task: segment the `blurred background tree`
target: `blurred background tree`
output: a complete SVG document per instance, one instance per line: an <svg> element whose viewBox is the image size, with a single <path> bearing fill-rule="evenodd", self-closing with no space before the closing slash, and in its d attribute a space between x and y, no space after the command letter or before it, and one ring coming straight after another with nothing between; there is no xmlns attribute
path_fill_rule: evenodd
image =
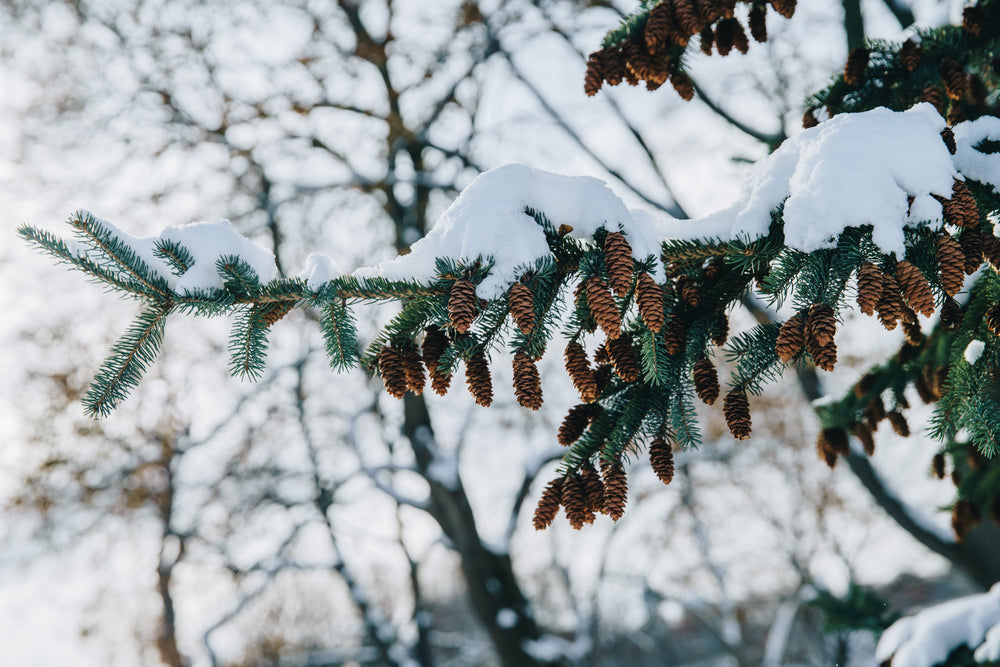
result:
<svg viewBox="0 0 1000 667"><path fill-rule="evenodd" d="M644 469L633 472L632 508L622 521L578 532L533 533L527 513L560 452L551 434L572 398L571 387L553 388L543 411L525 416L507 395L487 414L465 397L389 399L361 375L331 376L315 328L280 322L264 382L235 389L224 373L224 323L187 321L174 325L153 376L112 419L96 423L81 416L78 399L129 306L113 305L19 248L4 246L4 406L4 492L9 509L0 584L10 592L0 635L18 663L135 664L197 665L448 664L843 664L872 655L872 634L825 628L805 601L812 590L848 592L850 583L893 585L883 591L898 607L988 585L996 579L995 530L984 526L959 545L926 514L949 501L948 490L928 480L933 444L923 439L900 446L883 433L875 461L853 455L834 475L816 463L808 402L823 397L815 378L791 378L757 406L762 414L752 447L734 445L721 423L709 422L703 449L678 455L676 482L666 490ZM50 220L83 205L141 234L192 219L230 218L243 233L272 248L282 271L293 276L316 248L350 269L406 252L477 172L510 161L603 177L629 202L684 217L711 211L734 196L745 168L798 130L806 95L820 88L864 36L897 37L917 17L923 26L949 20L950 3L845 0L800 7L794 21L771 22L768 42L723 63L699 55L690 65L698 100L686 105L671 91L612 90L588 101L582 91L585 57L631 5L623 2L186 2L5 2L0 5L0 52L6 76L0 173L9 222ZM858 345L824 387L836 395L866 367L899 344ZM359 324L364 338L389 316L377 310ZM733 324L768 315L750 301Z"/></svg>

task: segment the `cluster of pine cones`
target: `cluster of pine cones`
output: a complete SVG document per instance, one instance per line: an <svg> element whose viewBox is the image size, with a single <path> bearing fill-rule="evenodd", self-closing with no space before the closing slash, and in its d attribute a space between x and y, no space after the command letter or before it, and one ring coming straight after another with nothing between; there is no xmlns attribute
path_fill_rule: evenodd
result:
<svg viewBox="0 0 1000 667"><path fill-rule="evenodd" d="M641 30L636 30L623 43L610 46L591 54L588 60L584 88L588 96L596 95L605 81L614 87L624 81L633 86L644 80L648 90L655 90L669 80L680 96L686 100L692 99L694 92L693 82L679 67L679 57L693 36L699 35L702 52L710 55L714 49L723 56L735 50L745 54L750 46L746 31L734 14L737 1L751 5L747 25L753 38L759 42L767 41L766 17L767 3L763 0L663 0L650 11ZM796 0L770 0L770 4L781 16L791 17L795 10Z"/></svg>

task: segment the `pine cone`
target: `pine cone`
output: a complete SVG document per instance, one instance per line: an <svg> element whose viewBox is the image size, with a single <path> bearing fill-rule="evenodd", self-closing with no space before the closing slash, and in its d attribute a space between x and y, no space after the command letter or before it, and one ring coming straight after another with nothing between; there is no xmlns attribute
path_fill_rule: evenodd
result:
<svg viewBox="0 0 1000 667"><path fill-rule="evenodd" d="M729 324L728 318L724 311L720 310L714 316L712 323L711 333L713 344L719 347L724 346L728 340Z"/></svg>
<svg viewBox="0 0 1000 667"><path fill-rule="evenodd" d="M636 382L639 378L640 370L633 348L631 336L627 333L616 339L608 341L607 348L615 371L622 380L628 383Z"/></svg>
<svg viewBox="0 0 1000 667"><path fill-rule="evenodd" d="M452 286L448 303L448 308L451 325L460 333L464 333L468 331L476 317L477 305L477 299L474 286L469 280L459 279Z"/></svg>
<svg viewBox="0 0 1000 667"><path fill-rule="evenodd" d="M960 292L964 284L965 275L964 270L965 258L960 245L946 231L942 231L942 235L937 239L937 258L939 266L940 278L943 291L950 297Z"/></svg>
<svg viewBox="0 0 1000 667"><path fill-rule="evenodd" d="M481 349L466 361L466 381L469 392L474 398L476 403L484 407L489 407L493 401L492 383L488 364L484 353Z"/></svg>
<svg viewBox="0 0 1000 667"><path fill-rule="evenodd" d="M596 95L602 87L604 80L603 63L600 51L590 54L587 63L586 71L584 79L584 92L588 97Z"/></svg>
<svg viewBox="0 0 1000 667"><path fill-rule="evenodd" d="M628 486L625 470L620 461L606 461L602 459L601 465L604 483L604 512L615 521L619 520L623 515L627 501Z"/></svg>
<svg viewBox="0 0 1000 667"><path fill-rule="evenodd" d="M663 299L663 291L650 275L644 272L640 272L638 279L636 291L636 299L640 316L646 326L650 331L659 332L664 324Z"/></svg>
<svg viewBox="0 0 1000 667"><path fill-rule="evenodd" d="M820 124L819 120L815 117L814 112L817 110L813 108L807 108L803 114L802 121L802 125L804 129L809 129L817 126Z"/></svg>
<svg viewBox="0 0 1000 667"><path fill-rule="evenodd" d="M940 115L944 116L944 98L939 88L930 83L924 89L921 96L921 101L930 103L934 106Z"/></svg>
<svg viewBox="0 0 1000 667"><path fill-rule="evenodd" d="M586 487L578 475L570 474L563 479L561 501L566 513L567 518L572 528L579 530L587 523L593 522L594 517L589 505Z"/></svg>
<svg viewBox="0 0 1000 667"><path fill-rule="evenodd" d="M874 396L864 408L863 413L869 426L874 430L877 426L886 416L886 412L884 404L880 396Z"/></svg>
<svg viewBox="0 0 1000 667"><path fill-rule="evenodd" d="M904 321L902 327L905 339L907 344L914 347L918 347L923 343L925 338L919 324L912 322Z"/></svg>
<svg viewBox="0 0 1000 667"><path fill-rule="evenodd" d="M549 482L542 494L537 504L533 518L533 525L536 530L542 530L550 526L557 514L561 504L563 482L563 478L557 478Z"/></svg>
<svg viewBox="0 0 1000 667"><path fill-rule="evenodd" d="M986 235L983 240L982 252L984 257L989 263L992 269L996 272L1000 272L1000 239L991 235Z"/></svg>
<svg viewBox="0 0 1000 667"><path fill-rule="evenodd" d="M971 7L966 7L963 11L963 29L970 34L974 36L979 36L985 21L983 14L983 10L976 5Z"/></svg>
<svg viewBox="0 0 1000 667"><path fill-rule="evenodd" d="M981 520L980 513L978 507L969 501L963 498L956 501L953 507L952 526L956 536L957 542L963 543L969 532L979 524Z"/></svg>
<svg viewBox="0 0 1000 667"><path fill-rule="evenodd" d="M741 23L735 19L728 19L736 22L733 31L733 42L734 48L742 54L747 54L749 50L749 40Z"/></svg>
<svg viewBox="0 0 1000 667"><path fill-rule="evenodd" d="M761 5L755 4L750 11L748 19L749 26L752 36L757 42L762 43L767 41L766 10L766 5Z"/></svg>
<svg viewBox="0 0 1000 667"><path fill-rule="evenodd" d="M857 279L857 302L862 312L867 315L873 315L876 307L882 296L883 288L883 273L876 265L866 262L859 267Z"/></svg>
<svg viewBox="0 0 1000 667"><path fill-rule="evenodd" d="M901 437L908 437L910 434L910 430L907 422L904 416L899 412L894 410L886 413L886 417L889 421L894 431Z"/></svg>
<svg viewBox="0 0 1000 667"><path fill-rule="evenodd" d="M858 86L863 77L869 61L870 53L868 49L863 47L857 47L849 53L844 70L844 83L850 87L854 87Z"/></svg>
<svg viewBox="0 0 1000 667"><path fill-rule="evenodd" d="M995 336L1000 336L1000 304L994 304L985 312L984 320L987 327Z"/></svg>
<svg viewBox="0 0 1000 667"><path fill-rule="evenodd" d="M785 18L788 19L792 17L795 11L796 5L796 0L771 0L771 4L778 13Z"/></svg>
<svg viewBox="0 0 1000 667"><path fill-rule="evenodd" d="M284 301L275 303L268 307L261 308L259 311L261 317L269 328L271 326L281 319L291 311L295 303L294 301Z"/></svg>
<svg viewBox="0 0 1000 667"><path fill-rule="evenodd" d="M570 409L564 418L558 430L557 439L560 445L568 447L577 440L582 435L589 425L590 421L595 413L595 406L591 404L579 404Z"/></svg>
<svg viewBox="0 0 1000 667"><path fill-rule="evenodd" d="M603 512L604 504L604 485L599 474L594 466L588 458L580 466L579 470L581 479L587 494L588 508L590 511L590 521L587 522L592 524L595 512Z"/></svg>
<svg viewBox="0 0 1000 667"><path fill-rule="evenodd" d="M617 295L624 296L629 290L631 286L633 270L633 264L632 251L623 234L619 232L608 232L605 239L604 248L609 281L612 288Z"/></svg>
<svg viewBox="0 0 1000 667"><path fill-rule="evenodd" d="M713 405L720 393L720 388L717 371L711 361L703 355L695 364L693 368L693 376L695 388L698 396L706 405Z"/></svg>
<svg viewBox="0 0 1000 667"><path fill-rule="evenodd" d="M425 336L422 345L422 355L426 366L429 372L433 375L437 370L441 356L443 355L449 345L447 335L437 326L432 324L425 331Z"/></svg>
<svg viewBox="0 0 1000 667"><path fill-rule="evenodd" d="M533 410L537 410L541 407L543 400L539 373L535 364L527 353L522 350L517 350L514 355L513 362L513 383L516 399L521 406Z"/></svg>
<svg viewBox="0 0 1000 667"><path fill-rule="evenodd" d="M982 264L983 255L984 237L977 229L964 229L960 237L959 242L964 258L964 272L969 275L973 274Z"/></svg>
<svg viewBox="0 0 1000 667"><path fill-rule="evenodd" d="M586 352L580 343L572 340L566 347L564 356L567 373L584 402L591 403L598 398L598 388Z"/></svg>
<svg viewBox="0 0 1000 667"><path fill-rule="evenodd" d="M704 23L708 24L713 22L722 16L722 9L720 0L695 0L699 15Z"/></svg>
<svg viewBox="0 0 1000 667"><path fill-rule="evenodd" d="M826 345L820 345L811 337L807 337L806 347L816 366L826 371L832 371L837 361L837 350L836 343L832 341Z"/></svg>
<svg viewBox="0 0 1000 667"><path fill-rule="evenodd" d="M945 84L946 92L949 98L956 101L964 98L968 93L968 78L964 69L961 65L951 58L943 58L940 67L940 72Z"/></svg>
<svg viewBox="0 0 1000 667"><path fill-rule="evenodd" d="M841 428L825 428L818 434L818 439L826 442L818 444L817 448L824 450L828 449L842 456L848 456L850 452L848 437L847 432Z"/></svg>
<svg viewBox="0 0 1000 667"><path fill-rule="evenodd" d="M827 464L830 469L834 469L838 459L838 455L831 447L828 440L821 433L817 438L816 446L817 456Z"/></svg>
<svg viewBox="0 0 1000 667"><path fill-rule="evenodd" d="M732 18L720 20L716 27L715 40L716 47L720 55L727 56L732 50L736 39L735 34L736 27L740 27L738 21Z"/></svg>
<svg viewBox="0 0 1000 667"><path fill-rule="evenodd" d="M435 372L431 378L431 385L436 394L440 396L446 395L450 386L451 379L452 375L439 372Z"/></svg>
<svg viewBox="0 0 1000 667"><path fill-rule="evenodd" d="M935 454L932 460L932 470L933 474L937 479L942 480L944 479L946 472L945 468L946 462L944 454L939 452Z"/></svg>
<svg viewBox="0 0 1000 667"><path fill-rule="evenodd" d="M712 50L715 40L715 34L711 27L709 26L703 29L700 34L700 46L701 50L705 55L710 56L712 55Z"/></svg>
<svg viewBox="0 0 1000 667"><path fill-rule="evenodd" d="M613 299L605 283L595 276L588 279L586 283L586 294L590 310L596 321L609 339L618 338L621 334L621 316Z"/></svg>
<svg viewBox="0 0 1000 667"><path fill-rule="evenodd" d="M744 440L750 437L751 431L751 418L748 399L745 390L741 388L733 388L725 397L723 410L725 419L733 437L739 440Z"/></svg>
<svg viewBox="0 0 1000 667"><path fill-rule="evenodd" d="M424 372L424 368L420 354L415 347L410 347L403 358L404 369L408 388L414 395L422 395L426 382L426 378Z"/></svg>
<svg viewBox="0 0 1000 667"><path fill-rule="evenodd" d="M922 59L922 46L912 39L907 39L903 44L899 52L900 61L904 69L908 72L913 72L920 66Z"/></svg>
<svg viewBox="0 0 1000 667"><path fill-rule="evenodd" d="M687 327L685 323L679 316L675 315L666 323L666 330L664 334L664 347L668 355L674 356L682 352L686 346L687 336Z"/></svg>
<svg viewBox="0 0 1000 667"><path fill-rule="evenodd" d="M700 305L701 293L700 288L694 279L686 275L681 275L677 280L675 286L677 293L685 304L692 308L696 308Z"/></svg>
<svg viewBox="0 0 1000 667"><path fill-rule="evenodd" d="M976 201L965 182L955 179L953 183L953 187L952 200L956 202L958 212L959 216L962 221L960 225L967 228L974 228L978 227L980 219L980 215Z"/></svg>
<svg viewBox="0 0 1000 667"><path fill-rule="evenodd" d="M867 372L856 382L853 388L853 393L856 398L862 398L873 390L879 379L878 375L871 372Z"/></svg>
<svg viewBox="0 0 1000 667"><path fill-rule="evenodd" d="M396 398L403 398L408 389L407 377L405 369L403 356L398 349L388 346L384 346L378 355L378 366L387 392Z"/></svg>
<svg viewBox="0 0 1000 667"><path fill-rule="evenodd" d="M705 24L699 14L696 6L694 0L674 0L674 13L675 21L679 28L689 36L699 33Z"/></svg>
<svg viewBox="0 0 1000 667"><path fill-rule="evenodd" d="M896 271L896 276L902 292L909 306L921 314L928 317L934 313L934 298L928 281L917 267L905 259L897 262Z"/></svg>
<svg viewBox="0 0 1000 667"><path fill-rule="evenodd" d="M674 89L683 100L690 101L693 99L695 91L693 82L685 72L680 70L675 70L670 75L670 82Z"/></svg>
<svg viewBox="0 0 1000 667"><path fill-rule="evenodd" d="M822 303L818 303L811 306L808 312L807 326L808 334L819 346L826 346L833 342L836 331L836 320L834 311L830 305Z"/></svg>
<svg viewBox="0 0 1000 667"><path fill-rule="evenodd" d="M865 452L869 457L873 455L875 450L875 444L871 428L865 422L859 422L852 425L851 430L852 434L861 442Z"/></svg>
<svg viewBox="0 0 1000 667"><path fill-rule="evenodd" d="M900 294L899 286L894 276L883 273L883 288L881 298L876 306L879 316L880 321L887 330L894 330L902 314L904 306Z"/></svg>
<svg viewBox="0 0 1000 667"><path fill-rule="evenodd" d="M942 141L944 142L950 154L954 155L957 151L957 145L954 133L951 127L946 127L941 132Z"/></svg>
<svg viewBox="0 0 1000 667"><path fill-rule="evenodd" d="M626 69L623 54L618 50L613 51L604 51L602 54L602 68L605 80L610 86L616 86L622 83Z"/></svg>
<svg viewBox="0 0 1000 667"><path fill-rule="evenodd" d="M959 327L963 318L963 311L957 302L950 297L946 297L942 306L940 314L940 324L943 330L947 332L955 332Z"/></svg>
<svg viewBox="0 0 1000 667"><path fill-rule="evenodd" d="M674 23L671 3L666 2L656 5L648 16L643 32L643 37L648 53L653 54L660 50L663 45L667 43L674 28Z"/></svg>
<svg viewBox="0 0 1000 667"><path fill-rule="evenodd" d="M654 472L657 476L665 485L669 485L674 475L674 471L673 452L670 444L664 439L658 437L652 441L649 451L649 457L651 466Z"/></svg>
<svg viewBox="0 0 1000 667"><path fill-rule="evenodd" d="M792 316L781 325L775 347L776 352L780 360L785 363L791 362L799 353L805 343L806 337L806 319L801 313Z"/></svg>

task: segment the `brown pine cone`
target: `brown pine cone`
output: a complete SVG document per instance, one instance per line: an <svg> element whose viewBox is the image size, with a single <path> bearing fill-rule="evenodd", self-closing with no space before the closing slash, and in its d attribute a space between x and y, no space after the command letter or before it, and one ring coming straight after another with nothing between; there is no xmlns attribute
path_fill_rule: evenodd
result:
<svg viewBox="0 0 1000 667"><path fill-rule="evenodd" d="M959 216L962 221L960 225L967 228L974 228L979 225L980 215L977 204L974 197L965 182L955 179L953 185L952 201L955 202Z"/></svg>
<svg viewBox="0 0 1000 667"><path fill-rule="evenodd" d="M919 324L912 322L904 321L902 327L906 343L913 347L918 347L923 343L925 338Z"/></svg>
<svg viewBox="0 0 1000 667"><path fill-rule="evenodd" d="M899 52L900 61L904 68L908 72L913 72L920 66L922 59L922 46L912 39L907 39L903 44Z"/></svg>
<svg viewBox="0 0 1000 667"><path fill-rule="evenodd" d="M748 19L749 26L752 36L757 42L762 43L767 41L766 10L766 5L761 5L755 4L750 11Z"/></svg>
<svg viewBox="0 0 1000 667"><path fill-rule="evenodd" d="M963 67L957 62L950 58L943 58L940 65L940 72L945 84L946 92L949 98L956 101L964 98L967 94L969 90L968 83L968 77Z"/></svg>
<svg viewBox="0 0 1000 667"><path fill-rule="evenodd" d="M1000 336L1000 304L994 304L985 312L984 321L988 329L996 336Z"/></svg>
<svg viewBox="0 0 1000 667"><path fill-rule="evenodd" d="M621 461L607 461L602 459L601 465L604 483L604 512L615 521L619 520L623 515L627 501L628 488L626 474Z"/></svg>
<svg viewBox="0 0 1000 667"><path fill-rule="evenodd" d="M735 19L726 19L735 21L735 24L733 28L733 47L742 54L747 54L749 50L749 40L741 23Z"/></svg>
<svg viewBox="0 0 1000 667"><path fill-rule="evenodd" d="M581 479L587 494L588 506L591 514L588 523L592 523L595 512L603 513L604 505L604 485L599 474L591 461L587 459L580 466L579 470Z"/></svg>
<svg viewBox="0 0 1000 667"><path fill-rule="evenodd" d="M886 417L886 412L884 404L880 396L874 396L868 403L863 410L863 414L868 424L873 430L877 429L877 425Z"/></svg>
<svg viewBox="0 0 1000 667"><path fill-rule="evenodd" d="M601 365L594 371L594 376L597 387L598 396L602 395L610 383L612 378L612 369L610 365Z"/></svg>
<svg viewBox="0 0 1000 667"><path fill-rule="evenodd" d="M640 272L638 279L636 291L636 299L640 316L647 328L654 332L659 332L664 324L663 298L663 290L653 279L650 275L644 272Z"/></svg>
<svg viewBox="0 0 1000 667"><path fill-rule="evenodd" d="M722 8L720 0L695 0L695 4L702 21L706 24L713 22L722 16Z"/></svg>
<svg viewBox="0 0 1000 667"><path fill-rule="evenodd" d="M596 95L602 87L605 78L602 66L603 62L600 51L590 54L588 59L584 81L584 92L588 97Z"/></svg>
<svg viewBox="0 0 1000 667"><path fill-rule="evenodd" d="M665 485L669 485L674 475L674 467L672 446L663 438L659 437L652 441L649 451L649 457L651 466L654 472L657 476Z"/></svg>
<svg viewBox="0 0 1000 667"><path fill-rule="evenodd" d="M964 272L969 275L973 274L982 264L983 256L984 236L976 229L965 229L959 238L959 242L964 258Z"/></svg>
<svg viewBox="0 0 1000 667"><path fill-rule="evenodd" d="M870 53L868 49L863 47L857 47L849 53L845 66L843 75L845 84L851 87L855 87L859 85L863 77L869 61Z"/></svg>
<svg viewBox="0 0 1000 667"><path fill-rule="evenodd" d="M695 91L693 82L685 72L680 70L675 70L670 75L670 82L674 89L683 100L690 101L693 99Z"/></svg>
<svg viewBox="0 0 1000 667"><path fill-rule="evenodd" d="M666 323L666 330L664 334L664 347L668 355L674 356L682 352L686 346L687 338L687 327L685 323L679 316L675 315Z"/></svg>
<svg viewBox="0 0 1000 667"><path fill-rule="evenodd" d="M803 113L802 122L803 129L809 129L817 126L820 124L819 120L815 117L814 112L817 110L813 108L809 108Z"/></svg>
<svg viewBox="0 0 1000 667"><path fill-rule="evenodd" d="M422 354L424 362L429 372L433 375L436 371L438 367L440 358L444 353L449 345L448 337L438 326L431 324L425 331L425 336L422 345Z"/></svg>
<svg viewBox="0 0 1000 667"><path fill-rule="evenodd" d="M579 404L570 409L564 418L558 430L557 439L560 445L568 447L580 438L589 425L590 422L596 411L594 405L590 404Z"/></svg>
<svg viewBox="0 0 1000 667"><path fill-rule="evenodd" d="M963 29L974 36L979 36L985 21L983 14L983 10L977 6L966 7L963 11Z"/></svg>
<svg viewBox="0 0 1000 667"><path fill-rule="evenodd" d="M635 355L631 336L627 333L616 339L608 341L607 348L616 374L624 381L628 383L636 382L639 378L640 372L638 361Z"/></svg>
<svg viewBox="0 0 1000 667"><path fill-rule="evenodd" d="M677 280L675 287L678 295L685 304L692 308L696 308L700 305L701 291L696 281L689 276L685 275L680 275Z"/></svg>
<svg viewBox="0 0 1000 667"><path fill-rule="evenodd" d="M565 509L567 518L573 529L580 530L587 523L593 523L594 516L589 506L589 501L586 488L579 476L571 473L563 479L561 503Z"/></svg>
<svg viewBox="0 0 1000 667"><path fill-rule="evenodd" d="M944 116L944 97L938 87L932 84L928 84L924 89L921 96L921 101L930 103L934 106L940 115Z"/></svg>
<svg viewBox="0 0 1000 667"><path fill-rule="evenodd" d="M817 437L816 446L817 456L826 463L830 469L834 469L838 459L838 455L831 447L828 440L821 434Z"/></svg>
<svg viewBox="0 0 1000 667"><path fill-rule="evenodd" d="M901 437L908 437L910 434L910 430L907 422L904 416L899 411L894 410L886 413L886 417L890 423L894 431Z"/></svg>
<svg viewBox="0 0 1000 667"><path fill-rule="evenodd" d="M876 265L866 262L859 267L857 279L857 302L862 312L867 315L873 315L876 307L882 296L883 288L883 273Z"/></svg>
<svg viewBox="0 0 1000 667"><path fill-rule="evenodd" d="M533 293L527 286L519 282L515 282L511 287L509 291L509 308L510 314L515 324L522 333L526 335L531 333L534 327L535 322L534 301Z"/></svg>
<svg viewBox="0 0 1000 667"><path fill-rule="evenodd" d="M588 279L586 283L586 294L590 310L596 321L609 339L618 338L621 334L621 316L606 284L595 276Z"/></svg>
<svg viewBox="0 0 1000 667"><path fill-rule="evenodd" d="M390 346L384 346L378 355L378 366L387 392L396 398L402 399L408 389L407 377L402 352Z"/></svg>
<svg viewBox="0 0 1000 667"><path fill-rule="evenodd" d="M819 346L826 346L833 342L836 331L836 318L833 309L830 305L823 303L818 303L811 306L808 312L807 321L807 329L809 337L813 338Z"/></svg>
<svg viewBox="0 0 1000 667"><path fill-rule="evenodd" d="M629 290L631 286L633 270L633 261L631 249L623 234L619 232L608 232L605 239L604 248L609 281L611 287L617 295L624 296Z"/></svg>
<svg viewBox="0 0 1000 667"><path fill-rule="evenodd" d="M466 361L466 381L469 392L474 398L476 403L484 407L489 407L493 401L492 383L488 364L484 353L481 349Z"/></svg>
<svg viewBox="0 0 1000 667"><path fill-rule="evenodd" d="M706 405L713 405L720 393L720 388L717 371L711 361L703 355L695 364L693 368L693 376L695 388L698 396Z"/></svg>
<svg viewBox="0 0 1000 667"><path fill-rule="evenodd" d="M424 372L424 368L420 354L415 347L410 347L403 357L404 368L408 389L415 395L422 395L426 382L426 378Z"/></svg>
<svg viewBox="0 0 1000 667"><path fill-rule="evenodd" d="M806 320L803 314L797 314L792 316L781 325L775 347L776 352L780 360L784 363L789 363L798 355L805 343L806 337Z"/></svg>
<svg viewBox="0 0 1000 667"><path fill-rule="evenodd" d="M883 288L881 298L876 306L879 316L880 321L887 330L894 330L898 321L902 315L904 307L900 293L900 289L895 277L888 274L883 274Z"/></svg>
<svg viewBox="0 0 1000 667"><path fill-rule="evenodd" d="M724 311L720 310L713 316L713 320L711 326L711 333L713 344L719 347L724 346L728 340L729 326L728 318Z"/></svg>
<svg viewBox="0 0 1000 667"><path fill-rule="evenodd" d="M542 494L537 504L533 518L533 527L537 530L542 530L550 526L557 514L561 505L563 478L557 478L549 482Z"/></svg>
<svg viewBox="0 0 1000 667"><path fill-rule="evenodd" d="M935 454L932 460L932 470L933 474L937 479L942 480L944 479L946 472L945 468L946 462L944 454L939 452Z"/></svg>
<svg viewBox="0 0 1000 667"><path fill-rule="evenodd" d="M602 68L605 80L610 86L616 86L622 83L626 71L624 57L620 50L604 51L601 56L602 60Z"/></svg>
<svg viewBox="0 0 1000 667"><path fill-rule="evenodd" d="M794 14L796 6L796 0L771 0L771 4L780 15L787 19L791 18Z"/></svg>
<svg viewBox="0 0 1000 667"><path fill-rule="evenodd" d="M946 297L942 306L940 314L940 324L943 330L947 332L955 332L959 327L963 318L963 311L957 302L952 297Z"/></svg>
<svg viewBox="0 0 1000 667"><path fill-rule="evenodd" d="M469 280L459 279L452 286L448 303L448 308L451 325L460 333L466 333L475 319L477 310L477 299L474 286Z"/></svg>
<svg viewBox="0 0 1000 667"><path fill-rule="evenodd" d="M447 394L450 384L452 375L436 371L432 374L431 381L431 385L436 394L443 396Z"/></svg>
<svg viewBox="0 0 1000 667"><path fill-rule="evenodd" d="M966 499L958 499L953 506L952 521L952 526L958 543L963 543L968 534L980 521L979 509Z"/></svg>
<svg viewBox="0 0 1000 667"><path fill-rule="evenodd" d="M875 373L867 372L856 382L853 388L853 393L857 398L861 398L870 393L877 383L880 378Z"/></svg>
<svg viewBox="0 0 1000 667"><path fill-rule="evenodd" d="M541 407L543 400L539 373L534 362L527 353L522 350L516 350L513 359L513 385L516 399L521 406L533 410L537 410Z"/></svg>
<svg viewBox="0 0 1000 667"><path fill-rule="evenodd" d="M982 252L985 260L990 264L991 268L995 271L1000 271L1000 239L992 235L986 235L983 240Z"/></svg>
<svg viewBox="0 0 1000 667"><path fill-rule="evenodd" d="M837 350L836 343L832 341L826 345L820 345L811 337L807 337L807 349L813 359L816 366L826 371L832 371L837 361Z"/></svg>
<svg viewBox="0 0 1000 667"><path fill-rule="evenodd" d="M711 56L712 54L712 50L715 40L715 34L710 26L703 29L700 34L700 47L702 52L706 55Z"/></svg>
<svg viewBox="0 0 1000 667"><path fill-rule="evenodd" d="M944 142L950 154L954 155L957 151L957 145L954 133L951 127L946 127L941 132L942 141Z"/></svg>
<svg viewBox="0 0 1000 667"><path fill-rule="evenodd" d="M591 403L598 398L598 390L593 371L590 366L586 352L580 343L572 341L567 345L564 355L565 367L570 378L584 402Z"/></svg>
<svg viewBox="0 0 1000 667"><path fill-rule="evenodd" d="M921 314L928 317L934 313L934 298L928 281L918 268L907 260L902 260L897 263L896 270L896 277L906 301L909 306Z"/></svg>
<svg viewBox="0 0 1000 667"><path fill-rule="evenodd" d="M735 31L739 24L737 20L732 18L728 18L719 21L716 27L715 40L716 47L720 55L727 56L733 49L735 41Z"/></svg>
<svg viewBox="0 0 1000 667"><path fill-rule="evenodd" d="M873 456L875 449L875 444L871 428L865 422L859 422L852 425L851 430L852 434L861 442L866 455Z"/></svg>
<svg viewBox="0 0 1000 667"><path fill-rule="evenodd" d="M818 444L818 449L829 449L842 456L848 456L850 452L848 436L847 432L841 428L825 428L820 431L817 439L825 441L822 445Z"/></svg>
<svg viewBox="0 0 1000 667"><path fill-rule="evenodd" d="M650 12L643 30L643 38L648 54L654 54L660 50L662 46L668 42L674 27L673 11L670 2L663 2L654 7Z"/></svg>
<svg viewBox="0 0 1000 667"><path fill-rule="evenodd" d="M268 328L281 319L291 311L295 303L294 301L285 301L283 302L278 302L263 308L255 307Z"/></svg>
<svg viewBox="0 0 1000 667"><path fill-rule="evenodd" d="M725 419L733 437L739 440L745 440L751 436L751 417L747 395L743 388L733 388L725 397L723 410Z"/></svg>
<svg viewBox="0 0 1000 667"><path fill-rule="evenodd" d="M949 298L960 292L964 284L965 275L964 271L965 259L961 246L948 232L943 230L937 241L937 257L942 288Z"/></svg>
<svg viewBox="0 0 1000 667"><path fill-rule="evenodd" d="M689 36L699 33L705 25L705 23L699 14L694 0L674 0L674 15L676 25L685 33Z"/></svg>

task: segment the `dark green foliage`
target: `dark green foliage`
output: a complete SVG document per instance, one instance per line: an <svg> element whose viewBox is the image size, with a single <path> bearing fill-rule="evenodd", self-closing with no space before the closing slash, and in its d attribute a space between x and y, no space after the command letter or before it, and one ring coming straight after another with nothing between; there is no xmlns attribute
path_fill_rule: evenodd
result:
<svg viewBox="0 0 1000 667"><path fill-rule="evenodd" d="M824 628L829 632L848 630L867 630L879 632L883 631L899 618L900 614L892 609L887 602L872 590L852 582L845 597L838 597L825 590L817 591L816 597L807 604L820 611L824 617Z"/></svg>
<svg viewBox="0 0 1000 667"><path fill-rule="evenodd" d="M229 369L231 374L242 379L259 380L264 370L268 343L267 324L264 318L261 306L257 305L244 307L242 313L237 317L232 330L229 343L230 359Z"/></svg>
<svg viewBox="0 0 1000 667"><path fill-rule="evenodd" d="M356 332L354 318L342 300L335 300L326 305L322 311L320 323L324 338L326 351L332 367L338 371L346 371L358 363Z"/></svg>

